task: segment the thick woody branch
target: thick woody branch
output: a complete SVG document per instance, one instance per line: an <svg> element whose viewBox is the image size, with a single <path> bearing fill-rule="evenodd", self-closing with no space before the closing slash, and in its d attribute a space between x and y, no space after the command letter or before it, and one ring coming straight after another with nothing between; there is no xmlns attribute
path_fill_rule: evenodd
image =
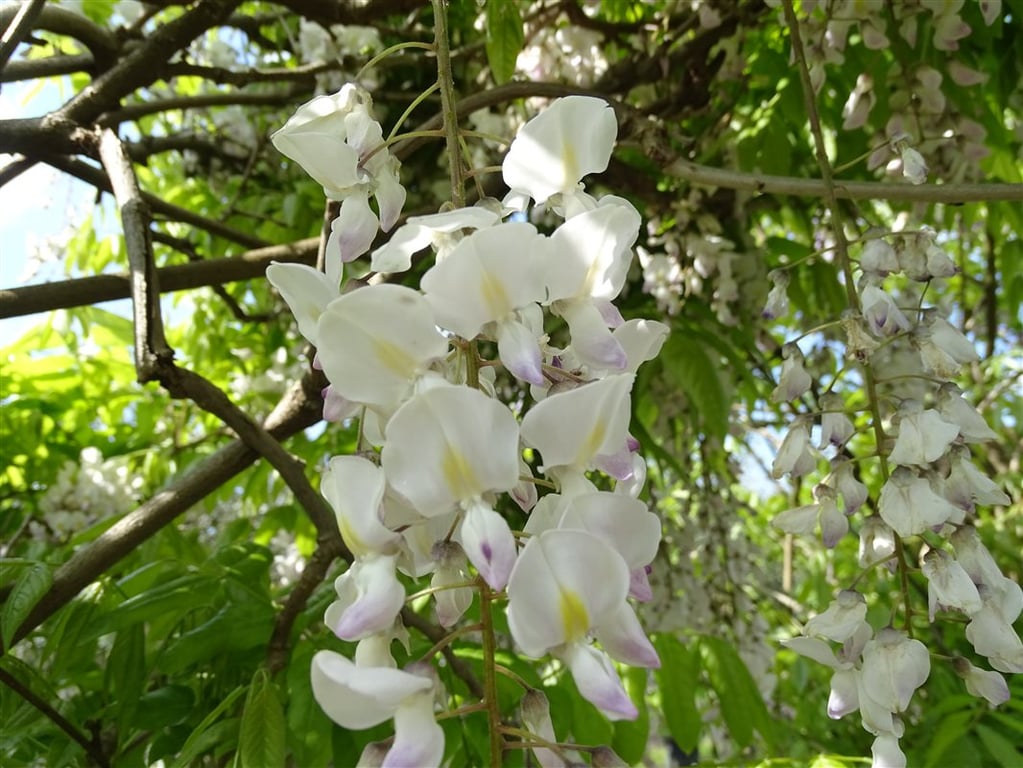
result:
<svg viewBox="0 0 1023 768"><path fill-rule="evenodd" d="M296 98L296 94L290 91L274 93L249 93L233 92L217 93L183 97L172 97L128 105L105 114L102 119L104 125L115 125L125 121L136 120L147 115L174 110L196 109L220 106L242 105L253 106L280 106L292 104Z"/></svg>
<svg viewBox="0 0 1023 768"><path fill-rule="evenodd" d="M117 107L120 99L159 78L163 67L172 56L205 31L219 24L240 4L241 0L204 0L179 17L155 30L143 44L121 59L110 69L74 97L55 114L82 125L91 123L105 111Z"/></svg>
<svg viewBox="0 0 1023 768"><path fill-rule="evenodd" d="M130 269L135 337L135 363L139 383L145 383L157 377L157 369L162 361L171 362L174 356L164 336L160 306L160 292L153 254L150 230L150 214L141 194L130 160L122 143L109 128L101 135L99 151L120 211Z"/></svg>
<svg viewBox="0 0 1023 768"><path fill-rule="evenodd" d="M261 277L271 262L297 262L312 265L315 261L319 238L307 238L291 244L252 250L230 258L210 259L165 267L157 270L160 292L171 292L229 283ZM0 289L0 319L20 316L59 309L96 304L130 297L130 273L117 273L92 276L16 288Z"/></svg>
<svg viewBox="0 0 1023 768"><path fill-rule="evenodd" d="M46 0L31 0L19 6L6 6L0 9L0 27L5 30L0 40L0 71L2 71L19 44L27 37L43 9Z"/></svg>
<svg viewBox="0 0 1023 768"><path fill-rule="evenodd" d="M80 54L51 56L43 59L17 60L9 62L0 72L0 82L15 82L70 74L78 72L85 72L93 74L96 66L94 57L89 53Z"/></svg>

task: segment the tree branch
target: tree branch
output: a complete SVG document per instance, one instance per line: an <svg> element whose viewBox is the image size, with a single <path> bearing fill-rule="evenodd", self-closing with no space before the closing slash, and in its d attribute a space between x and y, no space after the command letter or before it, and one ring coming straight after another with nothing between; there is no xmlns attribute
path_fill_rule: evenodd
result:
<svg viewBox="0 0 1023 768"><path fill-rule="evenodd" d="M0 83L13 82L65 75L80 72L94 74L96 65L94 57L90 54L58 55L40 59L18 60L8 62L0 72Z"/></svg>
<svg viewBox="0 0 1023 768"><path fill-rule="evenodd" d="M125 106L107 113L102 117L102 124L111 126L148 115L173 110L196 109L214 106L246 105L255 106L280 106L292 104L296 99L296 93L292 91L274 93L256 93L234 92L205 94L193 96L169 97Z"/></svg>
<svg viewBox="0 0 1023 768"><path fill-rule="evenodd" d="M44 7L45 0L30 0L18 6L14 5L0 9L0 26L5 30L0 41L0 71L4 70L11 56L20 44L28 35Z"/></svg>
<svg viewBox="0 0 1023 768"><path fill-rule="evenodd" d="M913 185L908 183L834 180L834 195L840 199L958 204L972 202L1023 201L1023 184L994 183L932 184ZM762 194L775 194L825 198L827 186L823 180L750 173L709 167L678 158L665 169L669 175L700 185L750 191Z"/></svg>
<svg viewBox="0 0 1023 768"><path fill-rule="evenodd" d="M83 44L92 54L94 61L103 69L116 61L121 52L121 46L115 37L107 30L94 23L85 16L53 4L46 4L33 0L24 6L9 4L0 9L0 26L8 27L8 32L12 31L10 24L18 23L18 19L24 20L21 15L23 9L27 9L29 15L35 13L37 17L29 19L23 28L14 31L14 47L8 53L0 43L0 68L4 65L13 51L30 30L38 29L73 38ZM8 36L6 32L3 39L6 44Z"/></svg>
<svg viewBox="0 0 1023 768"><path fill-rule="evenodd" d="M291 244L252 250L229 258L203 260L159 268L157 274L161 292L166 293L234 282L261 277L272 261L314 264L319 238L307 238ZM57 309L90 305L108 301L130 298L130 273L117 273L92 276L14 288L0 289L0 319L20 316Z"/></svg>

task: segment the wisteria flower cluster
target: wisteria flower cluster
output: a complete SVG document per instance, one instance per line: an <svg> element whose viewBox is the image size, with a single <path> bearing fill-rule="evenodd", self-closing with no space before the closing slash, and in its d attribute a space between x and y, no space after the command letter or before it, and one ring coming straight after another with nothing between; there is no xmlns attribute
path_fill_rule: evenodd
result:
<svg viewBox="0 0 1023 768"><path fill-rule="evenodd" d="M910 233L866 239L859 255L858 307L850 308L842 320L848 356L869 366L875 403L872 432L856 445L869 445L879 463L883 484L873 509L864 515L869 491L856 475L852 442L857 433L844 398L831 385L819 398L819 441L812 442L813 415L799 416L788 431L772 466L775 477L805 477L815 472L823 451L831 452L829 474L813 488L814 502L783 512L772 521L777 528L794 535L819 535L825 547L834 548L858 522L860 566L868 571L879 566L911 577L913 551L927 585L927 612L911 609L912 595L906 594L904 627L873 628L868 622L866 596L852 589L842 590L828 608L805 624L802 636L786 641L789 648L834 669L827 711L833 719L858 711L865 729L874 734L874 766L906 766L898 741L905 731L902 718L914 693L930 675L931 653L913 634L924 618L932 624L946 611L966 615L965 638L994 669L985 671L962 657L951 661L969 691L996 706L1009 698L1008 686L1000 673L1023 673L1023 644L1012 625L1023 610L1023 589L1001 572L973 526L978 506L1009 504L1009 496L973 464L969 446L993 439L995 434L953 381L965 366L980 360L974 347L935 307L925 308L921 287L955 275L956 268L930 230ZM784 364L774 400L789 403L809 393L813 382L796 343L783 347Z"/></svg>
<svg viewBox="0 0 1023 768"><path fill-rule="evenodd" d="M498 602L506 597L507 619L514 642L526 656L557 658L572 674L580 692L612 720L638 716L611 660L651 668L660 663L628 600L650 599L647 570L660 542L660 520L637 498L645 479L645 463L629 430L631 392L637 367L658 353L668 327L653 321L624 320L613 304L626 279L641 221L637 209L619 196L592 197L580 180L607 167L617 130L614 111L599 98L570 97L557 100L519 131L502 165L511 192L505 201L410 218L370 258L373 271L392 274L408 270L415 254L431 246L436 256L417 289L383 281L341 293L342 263L365 253L377 226L367 200L374 194L385 230L396 221L402 198L394 160L379 147L381 132L368 114L369 96L349 84L337 94L308 102L274 137L274 142L342 203L323 274L303 265L273 264L266 274L289 304L328 381L324 416L329 420L358 417L365 452L331 458L321 484L355 562L334 582L338 598L326 611L325 622L339 638L358 643L353 660L326 649L313 658L313 694L332 720L349 729L364 729L394 718L395 736L383 765L437 765L443 756L443 733L433 717L437 680L427 659L398 670L389 646L405 635L400 616L409 580L430 576L438 622L453 628L481 589ZM555 738L541 692L528 691L521 715L525 726L547 742ZM562 216L563 222L547 235L523 219L530 201ZM530 515L523 531L513 531L501 511L508 498ZM550 749L537 749L543 765L563 764ZM497 386L499 368L521 383L520 387ZM546 329L565 331L565 344L558 347ZM516 402L503 403L498 391L516 391ZM539 497L537 482L552 491Z"/></svg>

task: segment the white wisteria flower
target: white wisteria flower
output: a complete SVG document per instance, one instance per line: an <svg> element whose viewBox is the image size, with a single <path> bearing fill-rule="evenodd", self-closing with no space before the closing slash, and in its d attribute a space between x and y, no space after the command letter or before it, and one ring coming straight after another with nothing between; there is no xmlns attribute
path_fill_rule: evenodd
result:
<svg viewBox="0 0 1023 768"><path fill-rule="evenodd" d="M305 264L272 262L266 269L267 278L281 294L295 318L300 332L305 339L316 348L317 345L317 328L319 319L329 303L340 296L341 261L327 263L331 271L326 274Z"/></svg>
<svg viewBox="0 0 1023 768"><path fill-rule="evenodd" d="M603 540L583 530L549 530L530 538L517 560L508 584L508 622L515 642L527 655L538 658L548 653L559 656L570 669L581 694L611 719L636 719L638 711L625 691L615 669L606 655L588 643L592 632L608 652L634 665L657 667L659 663L656 653L626 602L629 585L628 566L619 553Z"/></svg>
<svg viewBox="0 0 1023 768"><path fill-rule="evenodd" d="M932 549L925 554L920 568L928 581L929 620L933 623L938 606L959 609L969 615L979 610L983 605L977 588L964 568L947 552Z"/></svg>
<svg viewBox="0 0 1023 768"><path fill-rule="evenodd" d="M894 464L905 466L926 466L940 458L959 435L959 429L956 425L946 422L935 409L924 409L917 401L906 400L899 409L899 433L889 458Z"/></svg>
<svg viewBox="0 0 1023 768"><path fill-rule="evenodd" d="M432 244L437 250L437 263L441 262L451 248L460 241L462 229L480 230L495 225L500 219L499 214L485 207L479 205L421 216L410 216L403 225L396 230L386 244L374 250L371 256L371 270L383 273L395 273L407 271L411 266L411 256Z"/></svg>
<svg viewBox="0 0 1023 768"><path fill-rule="evenodd" d="M940 525L951 519L960 518L961 512L946 499L934 493L927 479L918 476L909 468L900 466L896 468L882 488L878 504L880 516L901 538L919 534L926 530Z"/></svg>

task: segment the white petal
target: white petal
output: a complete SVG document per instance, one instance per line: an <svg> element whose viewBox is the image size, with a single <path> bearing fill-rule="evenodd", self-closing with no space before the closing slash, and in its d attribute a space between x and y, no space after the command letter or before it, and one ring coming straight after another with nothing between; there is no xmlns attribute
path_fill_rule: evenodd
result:
<svg viewBox="0 0 1023 768"><path fill-rule="evenodd" d="M834 669L840 669L841 665L829 644L820 639L807 637L795 637L782 641L782 645L805 657Z"/></svg>
<svg viewBox="0 0 1023 768"><path fill-rule="evenodd" d="M528 656L539 657L556 646L581 640L595 623L624 602L629 586L628 567L616 551L597 537L580 530L550 530L530 538L518 557L508 583L509 602L507 612L509 626L516 642Z"/></svg>
<svg viewBox="0 0 1023 768"><path fill-rule="evenodd" d="M441 386L421 393L404 404L394 415L387 426L386 443L382 452L382 464L391 486L409 501L422 515L433 516L445 513L457 502L468 502L490 491L506 491L518 484L519 438L517 421L506 406L476 390L463 386Z"/></svg>
<svg viewBox="0 0 1023 768"><path fill-rule="evenodd" d="M839 719L845 715L859 709L858 685L857 681L858 671L854 669L838 669L832 674L830 692L827 708L828 716L833 719Z"/></svg>
<svg viewBox="0 0 1023 768"><path fill-rule="evenodd" d="M380 228L387 233L396 223L406 199L406 190L400 183L396 168L391 172L385 172L375 176L376 186L374 194L380 213Z"/></svg>
<svg viewBox="0 0 1023 768"><path fill-rule="evenodd" d="M395 576L395 556L380 556L357 561L335 581L335 587L340 599L329 606L325 614L325 622L338 637L347 640L357 640L389 629L403 606L406 595L404 587Z"/></svg>
<svg viewBox="0 0 1023 768"><path fill-rule="evenodd" d="M368 250L377 234L379 223L376 215L369 206L367 193L363 190L347 195L342 203L338 217L331 223L331 231L326 248L328 256L332 258L339 253L342 262L346 263L352 261L362 255Z"/></svg>
<svg viewBox="0 0 1023 768"><path fill-rule="evenodd" d="M548 242L531 224L511 222L479 230L464 238L438 263L423 276L421 286L434 311L440 325L467 339L474 338L487 322L510 319L516 309L544 299L544 287L538 270L532 264L546 261Z"/></svg>
<svg viewBox="0 0 1023 768"><path fill-rule="evenodd" d="M649 668L660 668L660 661L656 652L646 635L633 609L628 603L623 601L613 613L609 613L606 618L597 624L595 628L596 637L606 652L617 661L634 666Z"/></svg>
<svg viewBox="0 0 1023 768"><path fill-rule="evenodd" d="M436 721L433 711L433 692L427 691L415 695L406 700L394 714L395 734L394 741L384 760L382 768L432 768L440 765L443 758L445 738L443 730Z"/></svg>
<svg viewBox="0 0 1023 768"><path fill-rule="evenodd" d="M926 681L930 670L930 658L928 650L921 642L907 637L897 630L887 628L882 630L864 647L861 674L864 688L872 699L895 713L905 711L915 690Z"/></svg>
<svg viewBox="0 0 1023 768"><path fill-rule="evenodd" d="M570 96L556 100L546 109L523 126L514 140L503 163L503 179L510 189L527 193L540 204L553 194L573 190L585 174L605 171L618 129L614 112L604 100L586 96Z"/></svg>
<svg viewBox="0 0 1023 768"><path fill-rule="evenodd" d="M891 732L882 732L876 736L871 748L872 758L871 768L906 768L907 762L906 757L899 747L898 738Z"/></svg>
<svg viewBox="0 0 1023 768"><path fill-rule="evenodd" d="M795 535L811 535L817 527L817 521L821 505L815 503L787 510L776 515L771 520L771 525L787 533Z"/></svg>
<svg viewBox="0 0 1023 768"><path fill-rule="evenodd" d="M669 327L663 323L657 321L640 319L631 319L614 329L614 336L625 351L628 361L625 370L634 373L643 362L654 359L659 353L670 331Z"/></svg>
<svg viewBox="0 0 1023 768"><path fill-rule="evenodd" d="M579 359L582 364L598 370L621 370L626 367L628 360L624 349L608 328L594 304L587 300L560 301L552 307L555 313L563 317L568 325L571 338L571 350Z"/></svg>
<svg viewBox="0 0 1023 768"><path fill-rule="evenodd" d="M331 720L345 728L356 730L370 728L391 718L404 700L418 692L429 690L433 685L428 679L399 670L387 668L359 668L343 656L333 651L321 650L314 655L311 667L311 679L314 698Z"/></svg>
<svg viewBox="0 0 1023 768"><path fill-rule="evenodd" d="M546 273L546 282L548 289L548 302L574 298L586 298L610 301L617 297L623 287L632 259L632 247L637 239L641 218L633 205L623 202L609 203L565 221L551 236L552 253Z"/></svg>
<svg viewBox="0 0 1023 768"><path fill-rule="evenodd" d="M648 509L645 503L627 496L605 492L597 492L579 495L572 498L564 510L562 519L558 527L564 529L573 528L585 530L597 536L617 550L631 569L640 568L649 564L656 555L661 537L660 517Z"/></svg>
<svg viewBox="0 0 1023 768"><path fill-rule="evenodd" d="M510 320L499 324L497 328L498 354L503 365L516 379L539 385L544 383L541 352L537 339L531 330L516 320Z"/></svg>
<svg viewBox="0 0 1023 768"><path fill-rule="evenodd" d="M844 642L852 637L866 617L867 613L867 606L863 595L851 590L843 590L824 612L809 620L804 629L804 633L811 636L823 637L838 642Z"/></svg>
<svg viewBox="0 0 1023 768"><path fill-rule="evenodd" d="M562 466L585 469L597 454L613 454L626 440L631 404L630 392L634 379L634 374L616 374L574 389L554 394L534 406L522 420L521 435L526 444L540 451L546 468Z"/></svg>
<svg viewBox="0 0 1023 768"><path fill-rule="evenodd" d="M302 264L272 262L266 271L267 278L281 294L289 306L298 323L299 331L305 339L315 346L317 345L317 325L321 315L331 300L336 299L340 294L339 285L333 282L323 273L309 266Z"/></svg>
<svg viewBox="0 0 1023 768"><path fill-rule="evenodd" d="M341 395L352 401L392 409L405 398L414 379L423 374L432 362L443 357L448 350L448 340L436 329L431 308L419 292L398 285L382 284L357 289L332 302L321 316L317 331L319 341L318 356L327 377Z"/></svg>

